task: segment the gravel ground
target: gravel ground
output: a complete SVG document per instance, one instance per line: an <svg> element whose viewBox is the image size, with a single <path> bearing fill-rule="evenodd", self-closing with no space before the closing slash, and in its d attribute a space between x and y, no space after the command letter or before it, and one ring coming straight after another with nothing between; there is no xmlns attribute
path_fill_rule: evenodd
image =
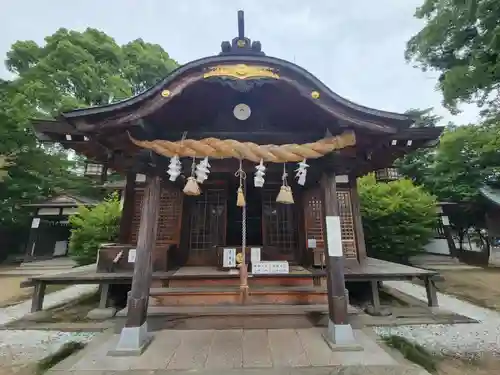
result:
<svg viewBox="0 0 500 375"><path fill-rule="evenodd" d="M396 335L401 336L421 345L434 353L441 353L454 356L467 357L473 357L481 353L488 352L494 354L500 354L500 314L492 310L479 307L439 292L438 299L442 309L467 316L480 322L478 323L439 325L423 325L388 327L377 327L373 329L379 336ZM385 285L422 300L426 302L425 291L423 287L405 281L384 282Z"/></svg>
<svg viewBox="0 0 500 375"><path fill-rule="evenodd" d="M89 342L97 333L87 333L83 332L73 333L57 332L53 331L19 330L10 330L8 331L0 331L0 366L8 366L20 364L24 364L37 361L57 351L63 344L72 341Z"/></svg>

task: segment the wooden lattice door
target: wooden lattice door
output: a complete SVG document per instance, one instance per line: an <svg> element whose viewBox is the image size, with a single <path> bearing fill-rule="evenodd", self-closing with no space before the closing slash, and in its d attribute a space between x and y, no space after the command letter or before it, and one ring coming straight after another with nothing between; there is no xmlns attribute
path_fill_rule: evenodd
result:
<svg viewBox="0 0 500 375"><path fill-rule="evenodd" d="M166 246L175 244L178 245L180 241L180 228L182 217L182 213L183 193L176 187L168 185L162 187L160 198L160 209L158 219L157 236L155 246L158 247ZM136 190L134 200L135 200L134 215L133 214L130 236L130 243L135 244L137 243L139 229L141 217L142 202L144 194L144 190Z"/></svg>
<svg viewBox="0 0 500 375"><path fill-rule="evenodd" d="M296 255L298 251L297 239L298 235L296 215L296 206L278 203L276 202L276 198L279 191L279 187L276 189L267 189L263 190L262 207L262 219L263 240L266 251L275 260L282 260L295 261Z"/></svg>
<svg viewBox="0 0 500 375"><path fill-rule="evenodd" d="M199 196L192 198L190 207L189 230L189 255L187 265L198 266L209 266L217 264L217 246L223 246L225 242L227 191L223 188L208 188Z"/></svg>
<svg viewBox="0 0 500 375"><path fill-rule="evenodd" d="M323 213L321 192L319 188L314 188L305 192L303 197L304 209L305 236L306 240L311 239L316 240L316 245L318 249L324 248L325 244L325 231L323 225ZM341 225L341 233L343 253L346 258L352 258L356 259L357 255L357 251L353 215L351 197L351 193L349 189L345 189L337 188L337 195Z"/></svg>

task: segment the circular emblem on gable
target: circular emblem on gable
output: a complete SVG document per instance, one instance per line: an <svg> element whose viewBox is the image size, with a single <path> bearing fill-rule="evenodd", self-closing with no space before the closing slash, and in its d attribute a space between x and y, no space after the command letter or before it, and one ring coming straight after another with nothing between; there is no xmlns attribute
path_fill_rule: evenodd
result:
<svg viewBox="0 0 500 375"><path fill-rule="evenodd" d="M251 110L249 106L243 103L240 103L234 107L233 113L235 117L239 120L246 120L250 117L251 113Z"/></svg>
<svg viewBox="0 0 500 375"><path fill-rule="evenodd" d="M162 91L161 94L162 97L169 97L171 93L170 91L165 89L165 90Z"/></svg>

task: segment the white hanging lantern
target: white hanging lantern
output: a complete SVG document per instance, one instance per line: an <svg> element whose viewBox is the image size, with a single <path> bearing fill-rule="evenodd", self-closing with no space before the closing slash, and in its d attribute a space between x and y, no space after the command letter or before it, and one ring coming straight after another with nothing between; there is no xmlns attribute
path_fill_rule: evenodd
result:
<svg viewBox="0 0 500 375"><path fill-rule="evenodd" d="M254 186L257 187L263 187L265 181L264 176L265 178L265 172L266 168L263 163L263 161L261 158L260 164L255 167L256 169L255 175L254 178Z"/></svg>
<svg viewBox="0 0 500 375"><path fill-rule="evenodd" d="M178 156L176 155L170 159L170 164L169 164L167 173L170 177L169 180L173 182L177 179L181 172L182 166Z"/></svg>
<svg viewBox="0 0 500 375"><path fill-rule="evenodd" d="M296 178L298 179L297 183L302 186L304 186L306 181L307 172L307 168L310 166L306 163L306 159L305 158L302 162L298 163L298 168L294 171L296 171Z"/></svg>
<svg viewBox="0 0 500 375"><path fill-rule="evenodd" d="M210 173L209 167L210 169L210 165L208 161L208 157L207 157L201 161L196 167L195 173L197 182L202 183L208 178L208 174Z"/></svg>

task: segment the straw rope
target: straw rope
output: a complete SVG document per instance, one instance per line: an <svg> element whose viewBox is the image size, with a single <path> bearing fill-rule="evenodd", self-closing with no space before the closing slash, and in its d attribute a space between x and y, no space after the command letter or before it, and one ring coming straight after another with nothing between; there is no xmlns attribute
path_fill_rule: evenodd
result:
<svg viewBox="0 0 500 375"><path fill-rule="evenodd" d="M268 145L260 145L249 142L241 142L229 139L225 140L214 138L207 138L199 140L187 139L175 142L164 140L143 141L135 139L129 134L131 141L137 146L154 151L158 154L168 157L172 157L176 155L180 157L195 157L228 158L246 159L258 163L262 160L266 162L282 163L287 162L299 162L305 159L313 159L321 157L333 151L355 145L356 141L354 132L346 132L338 136L326 138L312 143L300 144Z"/></svg>

